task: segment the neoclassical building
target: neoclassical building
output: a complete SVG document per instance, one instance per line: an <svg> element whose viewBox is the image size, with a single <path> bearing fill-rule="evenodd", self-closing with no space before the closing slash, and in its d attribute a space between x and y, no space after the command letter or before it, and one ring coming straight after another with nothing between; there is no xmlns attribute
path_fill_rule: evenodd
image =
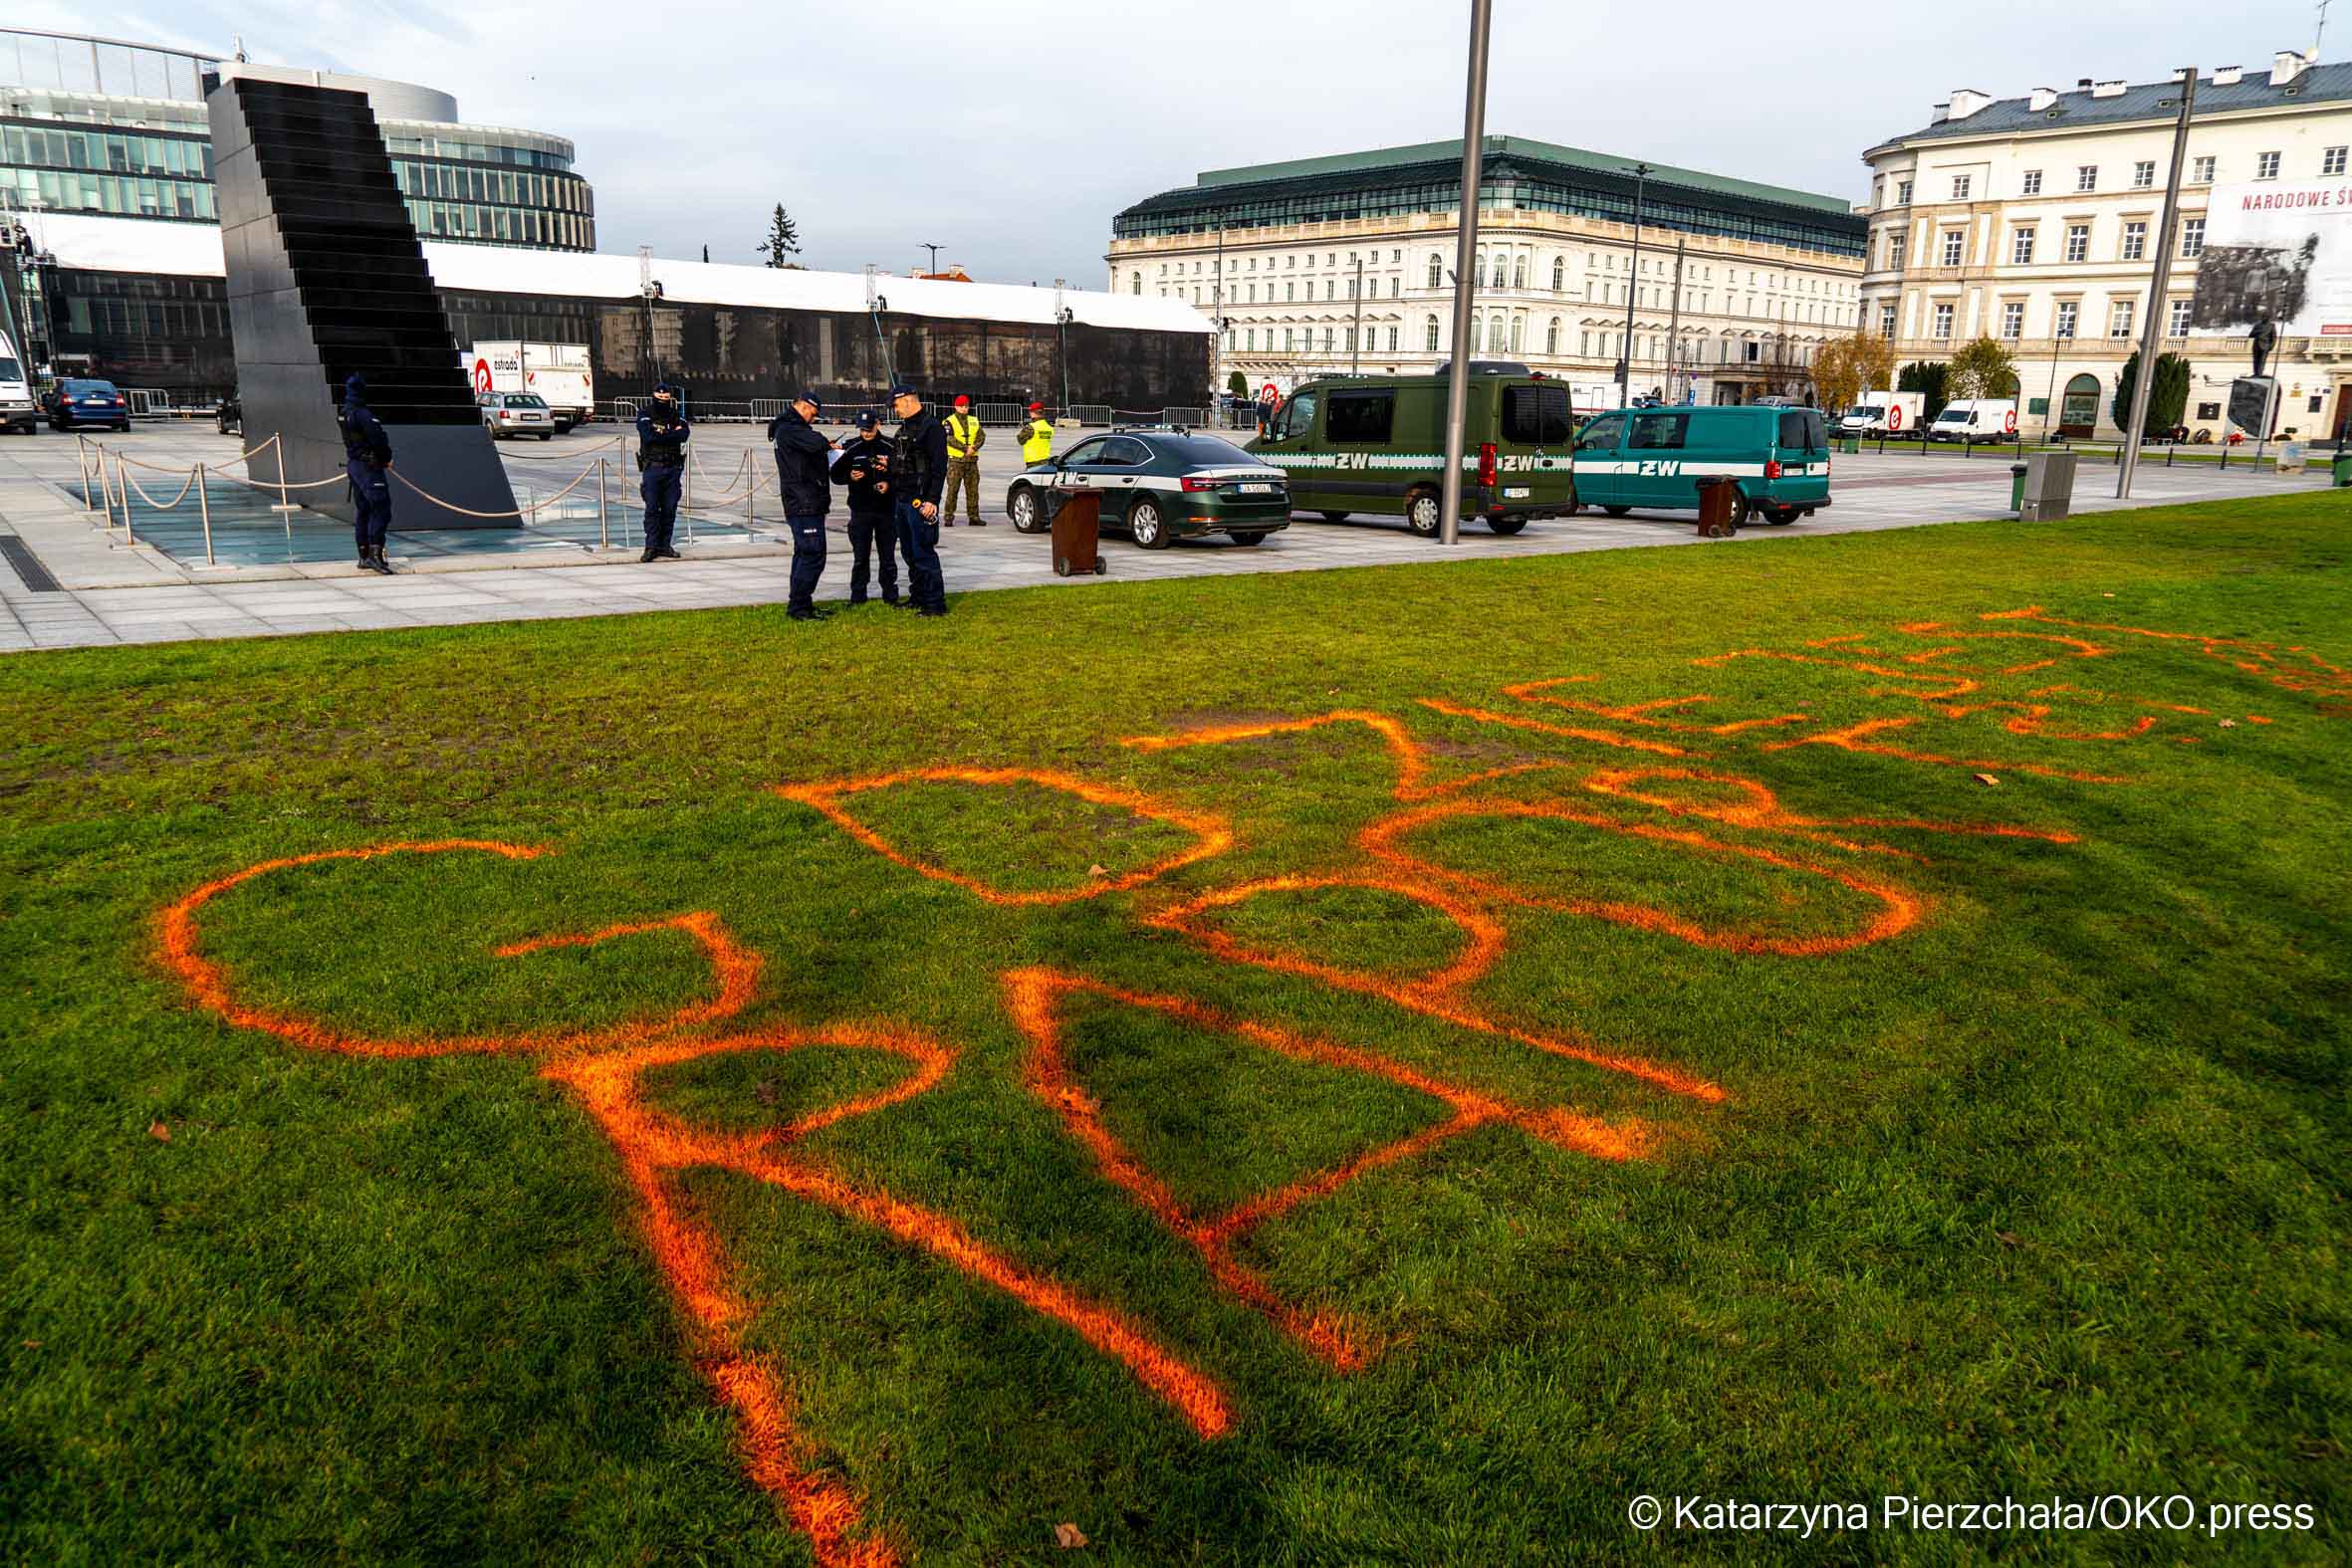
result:
<svg viewBox="0 0 2352 1568"><path fill-rule="evenodd" d="M1968 339L1989 335L2008 345L2020 369L2020 427L2113 436L2111 405L2121 367L2142 336L2182 84L2081 80L2069 91L2041 87L2009 100L1962 89L1934 107L1929 124L1870 147L1869 255L1860 285L1864 324L1893 341L1898 361L1947 358ZM2301 53L2281 52L2263 69L2222 68L2200 77L2188 142L2182 208L2164 300L2165 348L2193 361L2187 424L2222 437L2229 382L2251 368L2246 341L2188 336L2191 305L2215 193L2342 179L2352 143L2352 65L2313 65ZM2341 432L2352 415L2352 337L2282 338L2272 367L2282 380L2278 424L2310 436Z"/></svg>
<svg viewBox="0 0 2352 1568"><path fill-rule="evenodd" d="M1639 182L1641 251L1635 257L1635 161L1512 136L1489 136L1483 149L1473 352L1523 361L1599 393L1629 343L1632 390L1718 403L1806 390L1819 345L1856 329L1865 226L1845 200L1675 168L1653 167ZM1254 387L1335 372L1424 374L1451 356L1461 146L1458 140L1204 172L1190 185L1151 196L1117 214L1106 262L1112 292L1184 300L1219 324L1218 387L1239 369Z"/></svg>

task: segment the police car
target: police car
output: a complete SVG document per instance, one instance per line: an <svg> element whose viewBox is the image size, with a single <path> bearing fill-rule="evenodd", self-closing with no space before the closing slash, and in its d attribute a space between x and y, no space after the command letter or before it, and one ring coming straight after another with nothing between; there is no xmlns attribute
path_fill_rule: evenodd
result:
<svg viewBox="0 0 2352 1568"><path fill-rule="evenodd" d="M1063 454L1028 468L1010 486L1005 507L1016 531L1035 534L1048 530L1053 510L1047 492L1092 492L1100 497L1099 522L1105 531L1126 533L1140 548L1163 549L1178 539L1224 533L1237 544L1253 546L1289 525L1291 500L1287 476L1217 437L1190 431L1123 428L1083 439Z"/></svg>

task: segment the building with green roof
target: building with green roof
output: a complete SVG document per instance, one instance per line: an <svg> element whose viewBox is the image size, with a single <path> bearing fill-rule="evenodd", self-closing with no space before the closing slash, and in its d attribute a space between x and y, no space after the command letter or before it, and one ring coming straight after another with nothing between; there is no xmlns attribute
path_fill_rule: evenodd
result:
<svg viewBox="0 0 2352 1568"><path fill-rule="evenodd" d="M1634 391L1720 402L1806 389L1805 367L1825 340L1854 329L1866 225L1840 197L1658 164L1637 175L1634 158L1498 134L1483 142L1475 352L1522 361L1597 389L1629 346ZM1451 354L1453 243L1461 202L1459 139L1201 171L1193 183L1144 198L1115 215L1107 259L1113 291L1180 298L1202 309L1220 327L1221 384L1238 369L1253 388L1339 370L1420 374Z"/></svg>

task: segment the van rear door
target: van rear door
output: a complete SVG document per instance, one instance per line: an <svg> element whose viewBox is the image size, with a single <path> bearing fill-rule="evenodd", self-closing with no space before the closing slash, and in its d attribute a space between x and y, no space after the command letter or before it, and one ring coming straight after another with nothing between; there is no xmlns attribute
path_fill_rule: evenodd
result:
<svg viewBox="0 0 2352 1568"><path fill-rule="evenodd" d="M1275 412L1267 437L1253 445L1253 455L1287 473L1294 510L1339 509L1317 483L1324 473L1317 465L1315 430L1320 401L1320 390L1310 386L1294 391Z"/></svg>
<svg viewBox="0 0 2352 1568"><path fill-rule="evenodd" d="M1572 420L1568 387L1562 381L1532 380L1507 383L1501 388L1497 434L1500 494L1494 500L1510 513L1563 508L1572 489L1570 447Z"/></svg>

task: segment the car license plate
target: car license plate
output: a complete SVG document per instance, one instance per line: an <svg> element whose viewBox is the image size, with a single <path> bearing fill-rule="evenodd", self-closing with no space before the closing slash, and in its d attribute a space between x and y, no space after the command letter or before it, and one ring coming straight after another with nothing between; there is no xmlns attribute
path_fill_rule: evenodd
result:
<svg viewBox="0 0 2352 1568"><path fill-rule="evenodd" d="M1530 496L1530 487L1506 487L1503 492L1504 499L1526 499Z"/></svg>
<svg viewBox="0 0 2352 1568"><path fill-rule="evenodd" d="M1244 482L1237 487L1241 494L1275 494L1279 486L1270 482Z"/></svg>

